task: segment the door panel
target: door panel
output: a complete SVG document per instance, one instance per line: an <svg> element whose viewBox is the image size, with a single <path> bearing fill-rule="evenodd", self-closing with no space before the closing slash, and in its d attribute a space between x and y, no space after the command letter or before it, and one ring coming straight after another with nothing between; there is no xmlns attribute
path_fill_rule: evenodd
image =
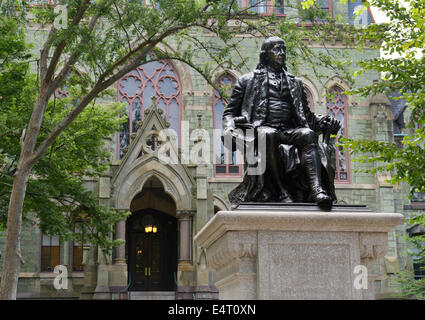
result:
<svg viewBox="0 0 425 320"><path fill-rule="evenodd" d="M159 233L150 235L151 244L150 275L150 282L151 290L161 290L163 283L163 275L165 271L164 268L164 260L166 252L165 253L162 247Z"/></svg>
<svg viewBox="0 0 425 320"><path fill-rule="evenodd" d="M177 270L177 241L176 218L162 213L149 211L133 215L127 222L128 256L128 267L131 291L169 291L174 290L174 274ZM152 229L144 229L148 225L156 227Z"/></svg>
<svg viewBox="0 0 425 320"><path fill-rule="evenodd" d="M148 276L146 271L149 264L149 246L147 237L143 234L133 234L132 239L134 246L132 252L133 260L134 262L132 267L133 271L133 277L132 281L133 285L143 291L148 289Z"/></svg>

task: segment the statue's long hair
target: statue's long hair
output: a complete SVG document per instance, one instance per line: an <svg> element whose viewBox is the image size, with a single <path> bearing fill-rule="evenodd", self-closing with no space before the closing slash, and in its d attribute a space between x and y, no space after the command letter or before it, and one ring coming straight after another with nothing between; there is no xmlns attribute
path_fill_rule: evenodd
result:
<svg viewBox="0 0 425 320"><path fill-rule="evenodd" d="M286 50L286 45L283 39L279 38L281 37L274 36L274 37L267 38L263 43L261 47L261 49L259 57L259 62L256 68L257 70L266 69L269 64L268 54L269 52L276 43L281 42L283 43L285 47L285 52ZM286 63L283 68L286 72L287 70Z"/></svg>

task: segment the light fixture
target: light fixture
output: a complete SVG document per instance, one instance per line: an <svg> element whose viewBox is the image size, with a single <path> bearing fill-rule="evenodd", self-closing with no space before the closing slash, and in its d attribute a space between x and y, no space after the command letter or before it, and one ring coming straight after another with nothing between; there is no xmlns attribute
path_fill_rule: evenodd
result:
<svg viewBox="0 0 425 320"><path fill-rule="evenodd" d="M158 230L157 226L153 225L155 226L150 225L146 225L145 228L145 233L152 233L150 232L156 233Z"/></svg>

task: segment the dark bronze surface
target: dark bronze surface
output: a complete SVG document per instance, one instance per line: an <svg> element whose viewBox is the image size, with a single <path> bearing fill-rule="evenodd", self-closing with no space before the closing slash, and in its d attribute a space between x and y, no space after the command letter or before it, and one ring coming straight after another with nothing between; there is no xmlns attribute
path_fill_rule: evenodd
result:
<svg viewBox="0 0 425 320"><path fill-rule="evenodd" d="M337 200L334 187L335 165L335 147L330 138L330 134L336 134L342 125L339 121L329 116L316 115L310 110L306 92L302 82L286 71L286 49L284 41L277 37L271 37L263 43L260 54L260 62L254 71L240 77L233 87L229 102L223 114L223 137L230 135L237 149L246 148L247 138L241 146L237 139L246 138L247 130L253 130L255 138L261 144L265 144L265 154L260 152L258 146L254 153L266 167L262 174L245 174L243 182L228 194L233 210L242 202L316 203L321 208L329 210ZM323 134L323 140L319 139L319 134ZM246 170L251 165L244 164Z"/></svg>

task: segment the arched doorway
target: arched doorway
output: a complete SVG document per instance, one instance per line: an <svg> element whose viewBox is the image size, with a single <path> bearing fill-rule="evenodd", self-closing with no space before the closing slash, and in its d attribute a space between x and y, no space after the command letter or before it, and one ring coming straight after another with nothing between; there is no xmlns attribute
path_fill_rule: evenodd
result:
<svg viewBox="0 0 425 320"><path fill-rule="evenodd" d="M127 221L128 266L128 271L130 287L129 291L173 291L175 288L174 277L177 270L177 219L169 215L153 209L145 209L134 213Z"/></svg>
<svg viewBox="0 0 425 320"><path fill-rule="evenodd" d="M132 215L126 220L126 234L127 260L129 287L129 291L174 291L177 268L177 219L175 216L175 205L171 198L166 194L161 183L153 176L145 185L142 192L133 199L131 206Z"/></svg>

